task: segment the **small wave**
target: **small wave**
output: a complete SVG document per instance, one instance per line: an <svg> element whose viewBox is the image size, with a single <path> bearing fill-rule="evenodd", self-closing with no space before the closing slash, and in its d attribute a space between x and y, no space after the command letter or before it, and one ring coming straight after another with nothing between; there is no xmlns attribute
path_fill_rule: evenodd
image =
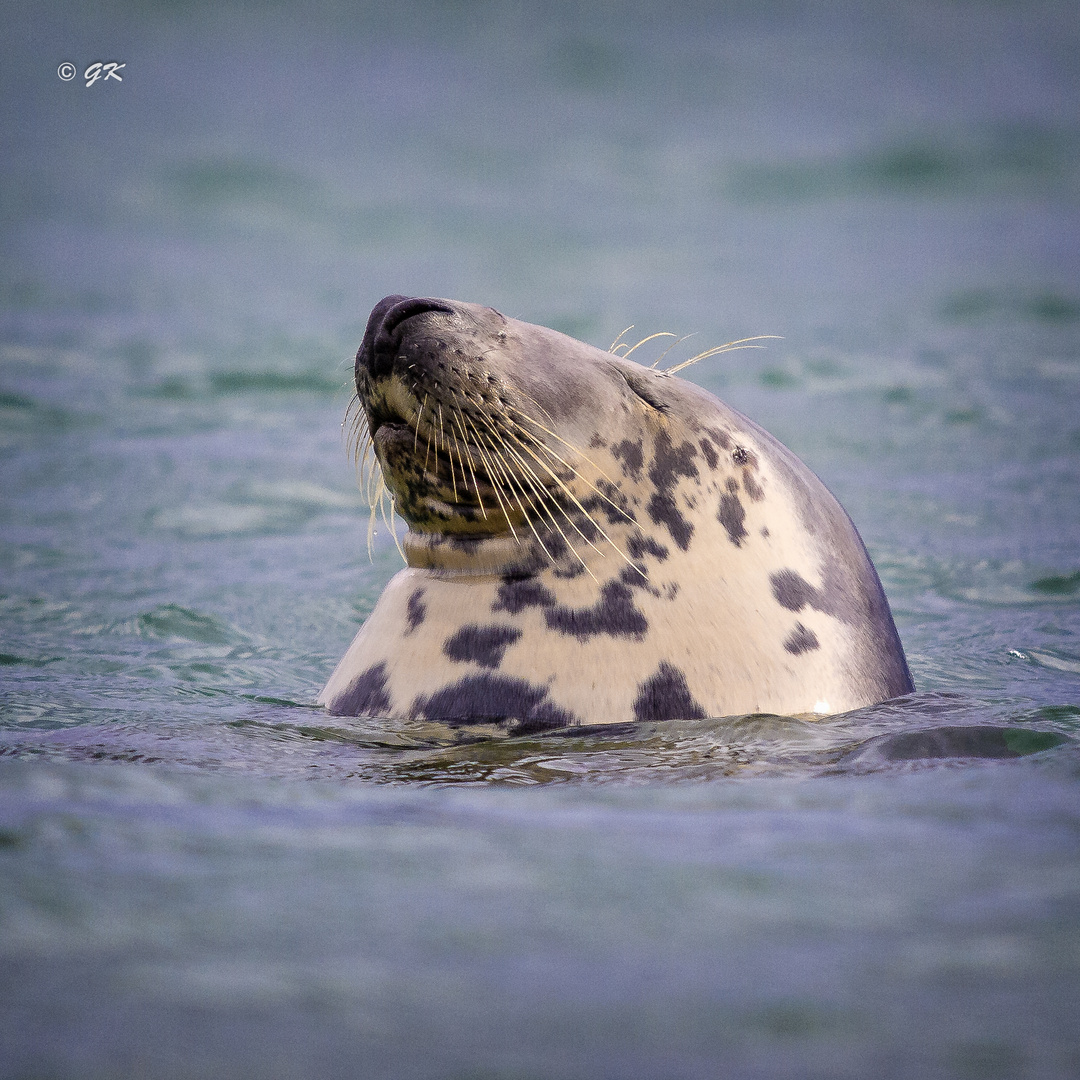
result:
<svg viewBox="0 0 1080 1080"><path fill-rule="evenodd" d="M178 533L194 539L266 533L276 531L291 524L291 517L287 512L271 506L251 504L213 503L166 508L157 511L150 517L154 528Z"/></svg>
<svg viewBox="0 0 1080 1080"><path fill-rule="evenodd" d="M1043 648L1010 649L1010 656L1016 659L1029 661L1037 665L1051 670L1080 675L1080 657L1060 650L1054 650Z"/></svg>
<svg viewBox="0 0 1080 1080"><path fill-rule="evenodd" d="M957 132L878 147L859 155L770 162L743 162L729 169L722 188L731 199L744 203L797 202L864 195L879 196L911 195L944 197L1030 190L1068 182L1075 172L1075 148L1069 136L1040 128L1017 125L966 132Z"/></svg>
<svg viewBox="0 0 1080 1080"><path fill-rule="evenodd" d="M1069 574L1059 575L1051 575L1038 579L1031 584L1031 589L1036 592L1051 596L1070 596L1080 592L1080 569Z"/></svg>
<svg viewBox="0 0 1080 1080"><path fill-rule="evenodd" d="M237 635L222 621L212 616L203 614L176 604L164 604L138 616L134 622L135 631L140 636L163 640L178 640L211 645L229 644L237 640Z"/></svg>
<svg viewBox="0 0 1080 1080"><path fill-rule="evenodd" d="M898 764L923 763L946 760L999 759L1015 759L1055 748L1069 741L1064 735L1049 731L988 725L944 726L888 733L871 738L843 756L836 766L838 772L863 772L893 767Z"/></svg>
<svg viewBox="0 0 1080 1080"><path fill-rule="evenodd" d="M1020 319L1052 324L1073 322L1080 318L1080 301L1051 290L1032 292L1020 289L1012 291L978 289L951 293L938 305L938 314L943 320L953 323L969 323L1000 319Z"/></svg>

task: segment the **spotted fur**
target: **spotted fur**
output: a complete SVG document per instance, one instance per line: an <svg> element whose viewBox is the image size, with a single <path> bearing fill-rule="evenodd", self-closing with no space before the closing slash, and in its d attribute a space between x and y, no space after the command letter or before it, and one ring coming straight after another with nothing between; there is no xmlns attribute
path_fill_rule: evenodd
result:
<svg viewBox="0 0 1080 1080"><path fill-rule="evenodd" d="M412 718L460 724L497 722L521 731L632 720L657 721L758 712L809 714L842 711L910 692L911 679L880 583L853 525L823 485L795 456L750 421L691 383L488 309L450 301L389 297L375 307L356 360L358 440L370 442L385 495L410 526L403 544L408 566L393 578L318 699L336 714Z"/></svg>

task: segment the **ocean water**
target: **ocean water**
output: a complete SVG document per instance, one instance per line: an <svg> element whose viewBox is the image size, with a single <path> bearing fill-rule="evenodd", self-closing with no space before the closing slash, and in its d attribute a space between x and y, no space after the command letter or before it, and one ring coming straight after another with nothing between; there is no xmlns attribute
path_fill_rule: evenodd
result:
<svg viewBox="0 0 1080 1080"><path fill-rule="evenodd" d="M486 2L232 6L117 2L10 7L0 86L0 1077L846 1077L1051 1078L1080 1076L1080 105L1080 22L1069 2L972 2L541 5ZM762 715L518 738L328 717L312 702L401 558L381 522L368 559L368 515L341 435L354 355L371 305L390 292L474 300L605 347L621 332L694 334L676 357L753 333L783 337L685 372L785 441L827 482L856 522L880 572L918 688L912 697L818 722ZM84 72L96 62L125 65L88 86Z"/></svg>

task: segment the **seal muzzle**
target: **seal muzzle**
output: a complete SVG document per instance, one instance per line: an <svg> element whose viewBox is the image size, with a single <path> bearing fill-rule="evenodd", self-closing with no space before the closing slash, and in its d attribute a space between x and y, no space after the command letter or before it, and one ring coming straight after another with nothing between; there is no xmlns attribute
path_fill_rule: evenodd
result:
<svg viewBox="0 0 1080 1080"><path fill-rule="evenodd" d="M356 356L356 375L360 374L361 369L365 370L372 379L391 375L393 363L401 344L400 325L415 315L431 311L453 313L454 309L441 300L429 298L412 298L399 295L390 295L381 300L373 309L369 317L363 340Z"/></svg>

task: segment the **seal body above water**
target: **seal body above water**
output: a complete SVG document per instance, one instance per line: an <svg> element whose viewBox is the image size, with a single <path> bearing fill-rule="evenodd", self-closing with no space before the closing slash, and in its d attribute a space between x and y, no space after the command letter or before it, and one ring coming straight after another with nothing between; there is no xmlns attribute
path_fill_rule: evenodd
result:
<svg viewBox="0 0 1080 1080"><path fill-rule="evenodd" d="M755 713L818 714L845 711L907 693L914 687L881 585L856 529L834 497L799 459L759 427L698 386L544 328L506 318L492 309L453 301L390 296L375 306L356 359L356 391L384 483L409 528L403 543L408 566L392 579L318 699L334 714L439 720L451 723L505 722L514 730Z"/></svg>

